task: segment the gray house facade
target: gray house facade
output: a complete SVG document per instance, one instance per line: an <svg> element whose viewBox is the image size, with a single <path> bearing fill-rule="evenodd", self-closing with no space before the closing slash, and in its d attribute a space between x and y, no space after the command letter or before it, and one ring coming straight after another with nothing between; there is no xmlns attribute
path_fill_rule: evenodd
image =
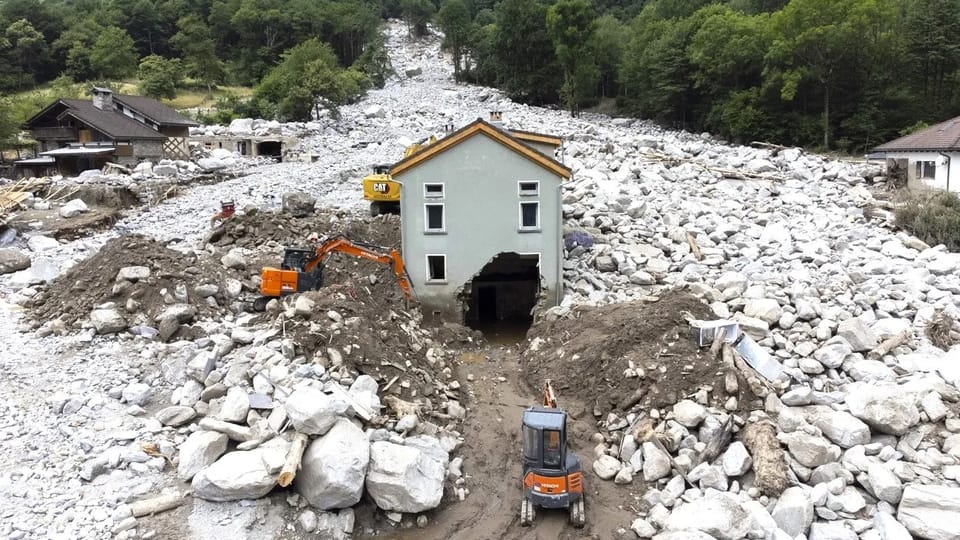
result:
<svg viewBox="0 0 960 540"><path fill-rule="evenodd" d="M401 184L401 221L403 257L425 316L464 322L475 327L504 321L530 319L533 308L557 305L562 298L562 182L571 176L570 170L550 156L541 152L507 131L480 119L393 165L390 175Z"/></svg>

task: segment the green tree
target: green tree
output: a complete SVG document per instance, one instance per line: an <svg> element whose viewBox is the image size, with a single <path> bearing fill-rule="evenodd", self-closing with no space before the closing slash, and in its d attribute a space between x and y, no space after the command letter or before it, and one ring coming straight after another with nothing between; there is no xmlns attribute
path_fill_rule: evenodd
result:
<svg viewBox="0 0 960 540"><path fill-rule="evenodd" d="M178 32L171 38L171 42L183 55L186 75L207 86L208 91L212 91L212 86L223 81L225 74L223 65L216 53L216 45L210 27L199 17L195 15L190 15L177 20Z"/></svg>
<svg viewBox="0 0 960 540"><path fill-rule="evenodd" d="M367 84L366 75L355 69L343 69L337 63L337 59L330 46L312 38L283 53L281 63L270 71L254 91L254 100L265 105L266 112L282 120L306 121L310 119L311 113L322 105L333 109L353 99L363 92Z"/></svg>
<svg viewBox="0 0 960 540"><path fill-rule="evenodd" d="M15 142L20 130L18 121L15 116L13 108L9 99L5 98L0 98L0 150L8 148ZM2 154L0 154L0 161L2 161Z"/></svg>
<svg viewBox="0 0 960 540"><path fill-rule="evenodd" d="M101 78L122 78L134 73L137 65L137 58L133 40L125 31L117 27L108 27L98 37L91 48L89 58L91 70Z"/></svg>
<svg viewBox="0 0 960 540"><path fill-rule="evenodd" d="M140 82L140 93L149 97L173 99L176 95L176 89L182 77L182 67L179 59L169 59L156 55L150 55L142 59L139 64L138 75Z"/></svg>
<svg viewBox="0 0 960 540"><path fill-rule="evenodd" d="M496 20L491 45L497 76L497 84L517 101L534 104L556 103L559 89L563 82L563 74L558 62L553 44L546 30L546 6L536 1L526 0L504 0L496 6Z"/></svg>
<svg viewBox="0 0 960 540"><path fill-rule="evenodd" d="M436 6L429 0L400 0L400 8L403 18L406 22L410 33L415 36L425 36L427 33L427 23L436 11Z"/></svg>
<svg viewBox="0 0 960 540"><path fill-rule="evenodd" d="M30 22L25 19L20 19L7 26L0 44L0 53L7 57L10 71L6 75L16 81L14 88L21 89L28 88L34 84L40 74L40 69L44 64L47 51L47 45L42 34L35 29Z"/></svg>
<svg viewBox="0 0 960 540"><path fill-rule="evenodd" d="M903 34L906 38L907 57L900 67L907 71L920 100L927 105L927 112L924 116L930 118L952 114L947 111L957 95L960 82L957 71L960 67L960 36L957 31L960 26L960 3L954 0L913 0L908 3L906 22Z"/></svg>
<svg viewBox="0 0 960 540"><path fill-rule="evenodd" d="M599 71L590 52L590 47L596 25L596 14L588 0L560 0L547 10L546 19L547 30L555 49L557 57L563 69L563 84L560 91L561 99L573 115L577 115L581 104L590 97L599 77Z"/></svg>
<svg viewBox="0 0 960 540"><path fill-rule="evenodd" d="M618 72L624 49L629 39L629 28L612 15L606 15L597 19L597 23L590 46L592 53L599 71L599 93L604 97L613 97L619 93Z"/></svg>
<svg viewBox="0 0 960 540"><path fill-rule="evenodd" d="M439 25L444 34L443 47L452 53L454 68L454 77L457 82L463 81L463 62L469 40L474 31L473 24L466 3L462 0L445 0L442 5L437 15Z"/></svg>

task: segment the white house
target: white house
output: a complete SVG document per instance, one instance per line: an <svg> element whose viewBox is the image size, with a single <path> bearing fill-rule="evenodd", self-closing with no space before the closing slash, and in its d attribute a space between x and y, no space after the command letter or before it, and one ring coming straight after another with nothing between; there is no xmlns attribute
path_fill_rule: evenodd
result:
<svg viewBox="0 0 960 540"><path fill-rule="evenodd" d="M908 187L919 189L939 189L960 192L960 117L956 117L878 146L873 151L884 155L888 171L895 167L906 170Z"/></svg>

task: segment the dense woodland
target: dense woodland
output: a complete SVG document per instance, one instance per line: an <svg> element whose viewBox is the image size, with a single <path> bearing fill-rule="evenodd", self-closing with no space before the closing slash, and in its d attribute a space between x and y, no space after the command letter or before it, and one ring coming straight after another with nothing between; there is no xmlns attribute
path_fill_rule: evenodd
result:
<svg viewBox="0 0 960 540"><path fill-rule="evenodd" d="M0 140L11 141L20 121L37 110L37 102L17 96L40 85L59 96L77 92L76 82L105 84L136 78L142 94L172 98L181 87L212 89L220 84L254 87L251 99L224 99L217 121L238 113L290 120L308 118L317 105L330 109L358 98L368 88L382 84L391 71L379 27L386 18L404 18L412 34L424 34L431 23L443 30L457 80L499 87L521 102L564 107L574 113L598 105L688 130L707 131L739 141L759 140L858 153L910 129L960 114L960 0L935 0L423 0L0 0L0 96Z"/></svg>

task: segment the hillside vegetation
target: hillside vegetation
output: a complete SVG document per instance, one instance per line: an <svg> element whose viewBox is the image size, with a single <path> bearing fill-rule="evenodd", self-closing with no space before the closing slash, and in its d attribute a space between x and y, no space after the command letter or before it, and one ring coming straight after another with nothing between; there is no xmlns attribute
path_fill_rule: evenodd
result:
<svg viewBox="0 0 960 540"><path fill-rule="evenodd" d="M431 22L442 30L457 80L498 87L518 101L534 104L558 104L573 112L613 99L621 113L655 120L668 126L710 132L738 141L758 140L859 153L920 122L933 123L960 114L960 3L953 0L218 0L187 2L171 0L6 0L0 4L0 93L9 94L67 78L73 82L137 79L140 93L174 100L174 105L201 106L176 95L185 90L212 94L219 86L253 87L251 99L229 92L218 104L228 119L234 113L290 120L307 119L317 103L331 109L358 98L368 87L382 85L390 70L378 27L385 18L402 17L413 34L425 34ZM19 114L10 119L10 101L0 104L0 140L8 138Z"/></svg>

